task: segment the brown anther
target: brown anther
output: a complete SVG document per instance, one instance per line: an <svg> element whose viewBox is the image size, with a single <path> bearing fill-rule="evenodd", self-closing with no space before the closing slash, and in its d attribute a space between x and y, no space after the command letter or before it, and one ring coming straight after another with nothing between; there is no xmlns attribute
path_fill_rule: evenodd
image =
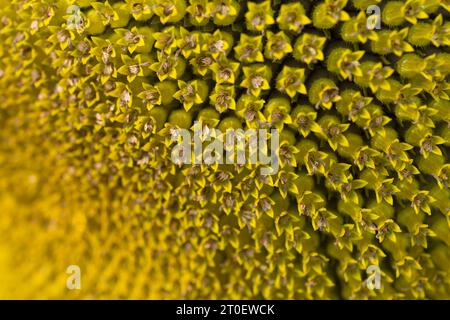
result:
<svg viewBox="0 0 450 320"><path fill-rule="evenodd" d="M233 73L233 71L229 68L226 67L219 69L218 73L219 77L220 78L226 81L226 80L230 79L230 78Z"/></svg>
<svg viewBox="0 0 450 320"><path fill-rule="evenodd" d="M256 89L262 86L262 85L264 81L263 77L259 76L256 76L251 79L251 83L252 87Z"/></svg>
<svg viewBox="0 0 450 320"><path fill-rule="evenodd" d="M211 65L213 61L211 57L209 56L201 56L196 59L197 64L202 67L207 67Z"/></svg>
<svg viewBox="0 0 450 320"><path fill-rule="evenodd" d="M341 130L339 126L337 125L333 125L331 126L330 126L328 130L328 134L330 137L334 137L338 136L341 132Z"/></svg>

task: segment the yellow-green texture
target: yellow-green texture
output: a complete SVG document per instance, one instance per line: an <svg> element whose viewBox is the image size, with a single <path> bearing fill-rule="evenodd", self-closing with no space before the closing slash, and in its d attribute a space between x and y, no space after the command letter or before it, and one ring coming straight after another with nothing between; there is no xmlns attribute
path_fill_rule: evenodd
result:
<svg viewBox="0 0 450 320"><path fill-rule="evenodd" d="M450 29L448 0L367 1L361 0L292 1L184 0L134 0L99 2L84 0L0 0L0 298L178 298L399 299L450 299L450 192L449 188L450 86ZM170 160L172 128L190 128L196 119L219 129L273 127L281 130L280 170L272 176L261 176L259 165L176 165ZM381 267L381 289L369 290L364 282L370 265ZM381 29L368 30L366 8L378 4L382 14ZM71 290L66 287L68 265L81 267L81 290Z"/></svg>

